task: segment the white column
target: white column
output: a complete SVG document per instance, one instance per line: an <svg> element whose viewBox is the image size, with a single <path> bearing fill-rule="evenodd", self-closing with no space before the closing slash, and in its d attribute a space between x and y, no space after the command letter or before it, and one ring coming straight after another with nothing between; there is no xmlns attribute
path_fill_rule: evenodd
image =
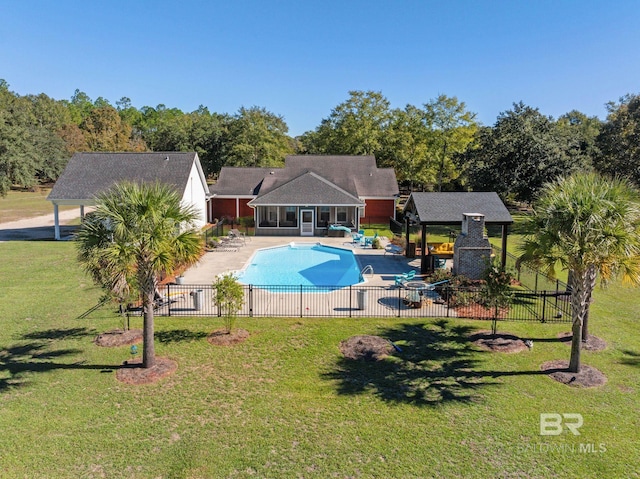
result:
<svg viewBox="0 0 640 479"><path fill-rule="evenodd" d="M240 202L239 198L236 198L236 218L239 218L240 216Z"/></svg>
<svg viewBox="0 0 640 479"><path fill-rule="evenodd" d="M60 235L59 216L59 211L58 204L54 202L54 234L55 240L60 240Z"/></svg>
<svg viewBox="0 0 640 479"><path fill-rule="evenodd" d="M84 222L85 212L84 205L80 205L80 214L81 222Z"/></svg>

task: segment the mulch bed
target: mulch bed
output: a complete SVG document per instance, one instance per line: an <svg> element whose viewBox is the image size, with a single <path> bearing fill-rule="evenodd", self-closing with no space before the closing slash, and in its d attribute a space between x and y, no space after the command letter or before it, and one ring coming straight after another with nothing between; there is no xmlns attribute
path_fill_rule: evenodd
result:
<svg viewBox="0 0 640 479"><path fill-rule="evenodd" d="M455 307L455 309L457 316L463 318L486 319L493 319L494 315L494 308L486 308L485 306L475 303L464 306L459 306ZM508 312L508 308L500 308L498 312L498 319L506 317Z"/></svg>
<svg viewBox="0 0 640 479"><path fill-rule="evenodd" d="M587 341L583 341L581 344L581 349L589 351L601 351L607 348L606 341L591 334L588 337ZM557 334L560 341L570 346L572 342L572 332L570 331L568 332L564 332Z"/></svg>
<svg viewBox="0 0 640 479"><path fill-rule="evenodd" d="M368 335L353 336L340 342L340 350L345 358L354 360L373 361L378 361L383 359L392 353L395 348L388 340L378 336Z"/></svg>
<svg viewBox="0 0 640 479"><path fill-rule="evenodd" d="M171 359L165 358L156 358L156 363L153 367L147 368L141 367L142 361L141 357L132 360L128 360L124 362L122 367L117 370L116 377L119 381L126 383L135 385L150 384L155 382L171 374L177 370L177 363Z"/></svg>
<svg viewBox="0 0 640 479"><path fill-rule="evenodd" d="M113 347L136 344L142 342L143 338L143 331L140 329L128 329L130 330L115 329L98 335L94 341L95 344L102 347Z"/></svg>
<svg viewBox="0 0 640 479"><path fill-rule="evenodd" d="M494 352L515 353L523 351L528 349L524 341L519 337L509 333L502 333L498 332L494 336L491 331L482 330L469 336L469 340L481 348L490 351Z"/></svg>
<svg viewBox="0 0 640 479"><path fill-rule="evenodd" d="M226 329L222 328L214 331L207 337L207 341L212 345L225 346L229 346L240 343L244 342L248 338L250 334L247 330L239 328L238 329L234 329L229 333L227 333Z"/></svg>
<svg viewBox="0 0 640 479"><path fill-rule="evenodd" d="M574 387L581 387L585 388L592 387L598 387L604 385L607 381L606 376L600 371L593 367L585 365L581 365L579 374L566 371L570 362L563 360L556 360L543 363L541 366L541 371L548 371L548 375L553 379L564 384Z"/></svg>

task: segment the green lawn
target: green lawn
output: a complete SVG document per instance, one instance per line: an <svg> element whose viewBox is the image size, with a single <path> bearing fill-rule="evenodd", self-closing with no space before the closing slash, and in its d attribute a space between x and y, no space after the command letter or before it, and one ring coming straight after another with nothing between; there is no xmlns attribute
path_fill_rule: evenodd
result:
<svg viewBox="0 0 640 479"><path fill-rule="evenodd" d="M50 188L41 188L37 191L33 192L13 190L9 191L6 197L0 197L0 222L6 222L49 214L53 213L53 204L46 200L47 197L50 192ZM61 206L60 211L74 208L74 206Z"/></svg>
<svg viewBox="0 0 640 479"><path fill-rule="evenodd" d="M568 388L539 373L540 364L550 359L568 359L569 348L554 339L567 325L505 323L502 329L534 339L534 349L514 356L477 351L464 339L472 328L489 328L488 322L379 319L239 319L237 325L252 332L248 342L232 347L213 347L204 339L208 332L223 325L219 318L158 318L156 322L157 355L173 358L179 365L177 373L151 386L132 386L116 382L114 369L129 356L129 348L103 349L92 344L95 334L121 325L111 308L102 308L85 319L76 319L95 304L101 294L77 267L73 243L67 242L0 242L0 318L0 477L210 478L215 477L306 478L541 477L639 477L640 346L637 291L616 286L597 292L591 315L592 331L609 342L607 351L583 354L584 363L597 367L608 375L608 383L599 389L583 390ZM342 359L338 347L341 340L364 333L379 334L397 342L403 351L381 363L353 363ZM579 435L539 436L539 414L550 413L580 413L585 420Z"/></svg>

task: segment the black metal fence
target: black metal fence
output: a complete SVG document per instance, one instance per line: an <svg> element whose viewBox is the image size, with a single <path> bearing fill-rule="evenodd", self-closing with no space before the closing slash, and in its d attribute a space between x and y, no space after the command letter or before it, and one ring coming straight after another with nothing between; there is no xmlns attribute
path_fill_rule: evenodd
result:
<svg viewBox="0 0 640 479"><path fill-rule="evenodd" d="M414 290L397 287L371 286L329 287L283 286L249 286L244 286L244 303L237 316L254 317L394 317L400 318L413 317L456 317L474 319L493 319L492 311L482 307L478 289L445 287L437 290ZM569 293L562 291L523 291L515 293L510 307L499 313L499 320L512 321L569 322L571 317L570 310ZM213 285L183 285L167 284L160 288L161 299L156 302L156 316L220 316L222 311L213 303Z"/></svg>
<svg viewBox="0 0 640 479"><path fill-rule="evenodd" d="M507 253L507 257L506 268L514 273L518 281L526 288L536 292L541 291L554 291L557 293L567 291L567 284L557 279L552 279L540 272L523 264L517 267L517 257L510 253ZM496 251L496 255L500 256L502 249L492 244L493 249Z"/></svg>

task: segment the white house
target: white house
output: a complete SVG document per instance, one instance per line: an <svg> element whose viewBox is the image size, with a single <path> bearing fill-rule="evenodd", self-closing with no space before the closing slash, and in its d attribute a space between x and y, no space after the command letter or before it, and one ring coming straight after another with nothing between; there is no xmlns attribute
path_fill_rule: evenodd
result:
<svg viewBox="0 0 640 479"><path fill-rule="evenodd" d="M54 205L55 239L60 240L60 230L58 212L60 205L70 205L79 206L81 217L84 217L84 207L95 205L96 196L106 191L116 183L123 181L142 182L160 182L173 186L182 196L182 204L193 206L199 214L195 227L203 227L207 222L208 185L196 152L149 152L139 153L119 152L115 153L93 152L77 153L72 157L47 198Z"/></svg>

